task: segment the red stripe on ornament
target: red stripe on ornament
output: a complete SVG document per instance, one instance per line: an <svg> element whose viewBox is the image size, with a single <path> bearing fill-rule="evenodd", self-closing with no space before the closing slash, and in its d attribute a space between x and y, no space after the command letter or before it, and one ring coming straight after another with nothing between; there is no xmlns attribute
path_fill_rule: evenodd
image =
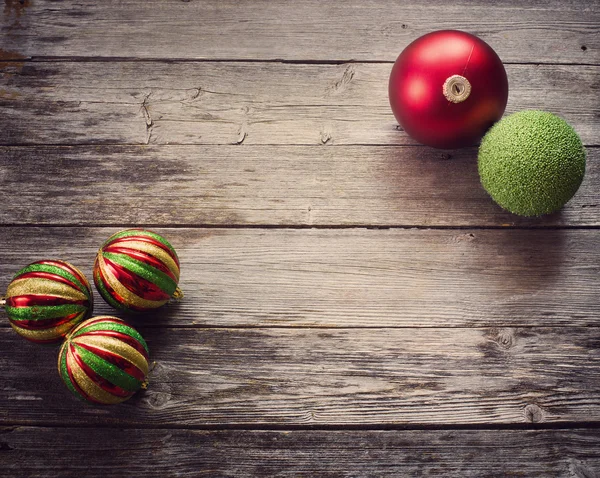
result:
<svg viewBox="0 0 600 478"><path fill-rule="evenodd" d="M149 358L144 346L133 337L124 333L112 330L96 330L82 333L81 335L77 335L77 337L90 336L99 336L110 337L115 338L129 345L143 355L146 360L150 359Z"/></svg>
<svg viewBox="0 0 600 478"><path fill-rule="evenodd" d="M13 307L35 307L33 306L41 307L67 305L80 305L88 307L90 304L88 300L74 300L62 297L46 295L30 294L32 295L23 295L6 298L6 305Z"/></svg>
<svg viewBox="0 0 600 478"><path fill-rule="evenodd" d="M125 288L134 294L144 299L156 301L168 300L170 296L161 290L158 286L120 265L106 258L103 258L108 269Z"/></svg>
<svg viewBox="0 0 600 478"><path fill-rule="evenodd" d="M118 243L134 242L137 241L142 242L146 242L154 245L162 249L168 253L171 258L175 261L179 268L179 262L177 256L165 245L159 241L151 237L147 236L137 235L139 236L129 236L115 239L107 244L106 243L105 248Z"/></svg>
<svg viewBox="0 0 600 478"><path fill-rule="evenodd" d="M10 320L16 326L28 330L42 330L57 327L66 323L76 318L81 312L76 313L72 314L66 316L53 319L45 320L24 320L18 321Z"/></svg>
<svg viewBox="0 0 600 478"><path fill-rule="evenodd" d="M98 274L100 282L103 284L104 288L112 298L116 302L126 308L128 307L126 300L119 294L113 289L107 280L102 268L98 267L95 272ZM105 264L106 266L106 260L102 259Z"/></svg>
<svg viewBox="0 0 600 478"><path fill-rule="evenodd" d="M87 284L87 279L77 270L71 266L67 263L62 261L39 261L40 264L53 265L62 269L70 273L76 277L84 286Z"/></svg>
<svg viewBox="0 0 600 478"><path fill-rule="evenodd" d="M106 290L115 301L120 304L127 309L141 312L146 310L145 308L141 308L133 305L128 304L126 300L112 288L106 279L105 275L100 267L96 268L100 279ZM106 265L106 260L102 259L105 261Z"/></svg>
<svg viewBox="0 0 600 478"><path fill-rule="evenodd" d="M69 344L72 349L73 357L79 366L92 381L105 391L115 396L124 398L132 395L133 393L115 385L97 373L88 365L85 362L79 355L73 344Z"/></svg>
<svg viewBox="0 0 600 478"><path fill-rule="evenodd" d="M175 277L166 265L155 257L146 252L118 245L113 245L104 249L104 252L123 254L153 267L163 272L176 281Z"/></svg>
<svg viewBox="0 0 600 478"><path fill-rule="evenodd" d="M88 344L82 343L78 341L77 345L89 351L102 358L108 362L116 366L128 374L140 381L144 381L145 376L142 370L124 358L117 354Z"/></svg>

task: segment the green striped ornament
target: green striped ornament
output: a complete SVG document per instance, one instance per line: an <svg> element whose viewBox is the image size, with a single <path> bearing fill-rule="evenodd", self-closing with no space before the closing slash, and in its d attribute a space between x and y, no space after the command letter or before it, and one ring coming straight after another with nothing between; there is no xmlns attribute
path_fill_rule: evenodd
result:
<svg viewBox="0 0 600 478"><path fill-rule="evenodd" d="M89 319L78 326L66 337L61 347L58 360L58 371L67 388L78 398L96 404L117 404L129 399L136 391L147 386L149 352L146 342L136 330L121 319L108 316L100 316Z"/></svg>

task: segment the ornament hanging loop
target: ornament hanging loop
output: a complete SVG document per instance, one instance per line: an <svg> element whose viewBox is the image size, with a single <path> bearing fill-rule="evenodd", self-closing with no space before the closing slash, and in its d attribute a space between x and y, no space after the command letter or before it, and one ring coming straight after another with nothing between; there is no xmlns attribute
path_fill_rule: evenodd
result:
<svg viewBox="0 0 600 478"><path fill-rule="evenodd" d="M182 290L178 287L177 287L175 291L171 297L173 300L177 301L181 300L184 296L184 294Z"/></svg>
<svg viewBox="0 0 600 478"><path fill-rule="evenodd" d="M443 93L447 100L453 103L460 103L466 100L470 96L471 90L471 85L467 78L460 75L453 75L446 79L443 85Z"/></svg>

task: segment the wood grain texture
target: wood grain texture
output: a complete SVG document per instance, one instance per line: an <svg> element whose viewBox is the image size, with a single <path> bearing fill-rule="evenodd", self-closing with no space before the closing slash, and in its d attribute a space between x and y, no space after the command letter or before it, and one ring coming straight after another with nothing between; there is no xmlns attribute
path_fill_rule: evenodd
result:
<svg viewBox="0 0 600 478"><path fill-rule="evenodd" d="M600 474L600 434L597 430L547 431L253 431L238 430L226 431L119 429L67 429L16 427L0 429L0 476L54 477L105 477L108 471L116 476L162 477L166 476L273 477L315 476L333 478L364 476L375 477L419 476L497 478L501 476L540 478L559 477L590 478Z"/></svg>
<svg viewBox="0 0 600 478"><path fill-rule="evenodd" d="M4 312L0 312L0 476L323 476L550 477L593 478L600 475L600 248L600 168L600 1L535 1L409 2L363 1L110 0L103 2L5 0L0 16L0 289L4 291L15 271L36 259L59 258L73 262L90 278L95 252L109 235L125 227L146 225L165 235L180 252L184 300L131 321L148 340L153 363L149 388L119 407L93 407L72 398L56 371L57 349L29 344L10 329ZM449 152L418 146L396 124L386 99L389 72L398 53L419 35L442 28L466 29L487 41L505 62L511 89L507 113L530 108L554 111L572 124L588 147L588 170L580 191L560 213L534 220L503 213L479 186L475 148ZM116 314L96 293L95 314Z"/></svg>
<svg viewBox="0 0 600 478"><path fill-rule="evenodd" d="M401 145L416 144L397 125L388 102L388 79L392 64L371 64L315 65L271 63L188 62L0 62L0 144L165 144L322 145L365 144ZM540 109L558 113L571 123L586 145L599 145L600 115L600 66L546 65L506 65L511 89L506 113L528 109Z"/></svg>
<svg viewBox="0 0 600 478"><path fill-rule="evenodd" d="M166 0L109 1L83 4L74 1L28 0L6 0L3 14L0 18L1 35L0 43L15 56L70 56L209 59L369 60L393 61L402 49L416 38L431 31L450 28L470 31L487 41L505 62L598 63L600 46L599 34L600 14L597 1L543 1L527 2L508 0L492 2L481 0L462 5L438 0L424 3L415 1L392 3L382 0L323 3L318 0L295 1L292 9L285 0L244 2L233 0L190 1Z"/></svg>
<svg viewBox="0 0 600 478"><path fill-rule="evenodd" d="M490 328L446 329L433 328L324 330L280 328L266 329L226 329L162 328L137 326L148 342L154 366L148 390L139 393L123 405L112 407L85 405L69 393L56 372L56 350L25 342L10 329L0 328L0 365L4 371L0 393L0 425L25 424L138 427L224 426L313 425L384 425L405 426L530 424L537 423L599 424L600 402L597 385L600 378L600 335L597 328Z"/></svg>
<svg viewBox="0 0 600 478"><path fill-rule="evenodd" d="M356 229L332 230L188 229L162 229L157 230L170 240L180 255L182 266L181 287L187 295L182 302L163 308L148 320L149 324L161 326L209 325L214 326L394 327L539 326L598 325L600 306L600 248L600 230L378 230ZM118 228L0 228L0 278L3 290L17 270L35 260L54 258L68 260L90 277L95 254L104 241ZM111 309L97 296L95 314L111 313Z"/></svg>
<svg viewBox="0 0 600 478"><path fill-rule="evenodd" d="M587 172L581 188L570 202L559 212L538 218L524 218L508 213L495 204L479 183L476 148L446 152L418 146L396 147L343 146L339 147L211 146L168 146L29 147L0 147L0 200L4 205L0 210L0 224L80 225L125 224L139 225L282 226L508 226L600 226L600 195L597 185L600 178L600 148L588 147Z"/></svg>

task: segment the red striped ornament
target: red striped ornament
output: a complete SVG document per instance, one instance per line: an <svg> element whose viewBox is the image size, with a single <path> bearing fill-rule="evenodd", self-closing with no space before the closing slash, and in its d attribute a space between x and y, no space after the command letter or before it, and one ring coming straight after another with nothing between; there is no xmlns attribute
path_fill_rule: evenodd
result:
<svg viewBox="0 0 600 478"><path fill-rule="evenodd" d="M179 299L184 295L178 287L180 272L179 260L176 251L164 237L151 231L140 229L130 229L116 233L107 240L99 250L94 267L94 282L102 297L113 307L130 312L142 312L161 307L172 298Z"/></svg>
<svg viewBox="0 0 600 478"><path fill-rule="evenodd" d="M145 388L147 384L149 352L146 342L136 330L121 319L108 316L98 316L87 320L74 329L67 336L60 350L58 361L58 371L67 388L76 396L82 400L97 404L117 404L129 399L141 388Z"/></svg>
<svg viewBox="0 0 600 478"><path fill-rule="evenodd" d="M51 343L59 341L76 325L91 315L93 304L93 296L89 282L77 268L66 262L58 260L45 260L32 263L17 272L7 289L6 296L1 299L0 305L4 306L12 328L23 337L37 343Z"/></svg>

